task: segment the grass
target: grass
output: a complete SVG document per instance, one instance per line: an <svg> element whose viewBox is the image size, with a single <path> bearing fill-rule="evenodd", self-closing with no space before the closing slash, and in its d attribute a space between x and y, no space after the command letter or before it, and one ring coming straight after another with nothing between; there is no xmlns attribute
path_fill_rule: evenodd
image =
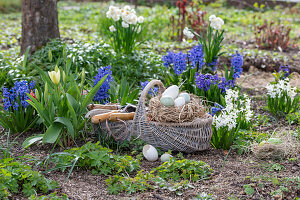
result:
<svg viewBox="0 0 300 200"><path fill-rule="evenodd" d="M0 13L6 13L15 12L19 12L21 9L21 0L0 0Z"/></svg>

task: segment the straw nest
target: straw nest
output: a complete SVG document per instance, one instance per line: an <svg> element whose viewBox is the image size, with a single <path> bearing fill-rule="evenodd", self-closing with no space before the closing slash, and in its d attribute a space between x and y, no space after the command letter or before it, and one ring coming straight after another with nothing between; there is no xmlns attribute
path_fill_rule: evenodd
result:
<svg viewBox="0 0 300 200"><path fill-rule="evenodd" d="M148 113L147 115L151 121L156 121L164 123L174 123L191 122L196 118L202 118L206 113L207 112L204 106L204 101L194 95L190 94L191 100L190 102L180 107L173 106L169 107L166 107L162 105L160 101L161 95L159 95L150 99Z"/></svg>
<svg viewBox="0 0 300 200"><path fill-rule="evenodd" d="M300 152L299 143L291 134L291 132L287 132L283 133L278 134L280 135L272 136L272 137L276 138L280 138L282 142L281 144L273 144L266 142L265 144L261 145L260 146L257 142L251 145L251 149L254 154L255 157L259 159L268 159L275 160L282 159L288 157L292 157L296 155Z"/></svg>

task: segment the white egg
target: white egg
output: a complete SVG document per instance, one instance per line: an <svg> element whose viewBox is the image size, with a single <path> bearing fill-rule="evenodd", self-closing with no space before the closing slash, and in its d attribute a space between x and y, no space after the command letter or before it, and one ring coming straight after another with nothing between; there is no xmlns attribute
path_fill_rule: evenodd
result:
<svg viewBox="0 0 300 200"><path fill-rule="evenodd" d="M180 97L176 98L174 102L176 107L179 107L185 105L185 98L183 97Z"/></svg>
<svg viewBox="0 0 300 200"><path fill-rule="evenodd" d="M145 145L143 148L143 154L145 158L149 161L156 161L158 158L158 153L156 149L156 148L151 145Z"/></svg>
<svg viewBox="0 0 300 200"><path fill-rule="evenodd" d="M173 155L167 154L169 153L164 153L161 157L161 159L160 157L161 162L165 162L169 161L172 156Z"/></svg>
<svg viewBox="0 0 300 200"><path fill-rule="evenodd" d="M175 85L173 85L169 87L163 92L162 96L166 96L167 95L173 97L173 99L176 99L178 97L179 93L179 87Z"/></svg>
<svg viewBox="0 0 300 200"><path fill-rule="evenodd" d="M187 93L180 93L179 97L184 97L185 99L185 103L189 103L190 101L190 95Z"/></svg>
<svg viewBox="0 0 300 200"><path fill-rule="evenodd" d="M174 101L173 97L172 97L168 95L164 95L166 96L162 96L160 100L160 101L162 104L163 105L167 107L170 106L174 106Z"/></svg>

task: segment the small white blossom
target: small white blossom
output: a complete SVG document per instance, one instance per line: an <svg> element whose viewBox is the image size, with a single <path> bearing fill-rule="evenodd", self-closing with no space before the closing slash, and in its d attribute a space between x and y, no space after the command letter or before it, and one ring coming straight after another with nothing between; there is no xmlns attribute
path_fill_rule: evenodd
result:
<svg viewBox="0 0 300 200"><path fill-rule="evenodd" d="M285 93L293 100L295 97L297 93L296 92L296 87L293 87L291 86L288 78L283 79L285 80L279 80L278 83L274 84L269 84L266 86L267 92L267 93L270 97L271 98L277 98L275 97L281 98Z"/></svg>
<svg viewBox="0 0 300 200"><path fill-rule="evenodd" d="M221 129L219 128L227 127L229 131L237 127L238 121L237 121L240 116L242 121L250 122L253 116L253 112L251 109L251 100L246 96L248 95L243 95L243 99L239 99L239 95L238 91L237 91L230 89L226 91L225 102L226 102L226 106L221 112L219 115L215 115L213 119L213 125L215 125L216 129Z"/></svg>
<svg viewBox="0 0 300 200"><path fill-rule="evenodd" d="M219 17L214 16L216 15L211 15L209 18L210 24L213 29L220 30L224 24L224 21Z"/></svg>
<svg viewBox="0 0 300 200"><path fill-rule="evenodd" d="M138 23L143 23L144 21L144 17L143 16L139 16L137 20L138 20Z"/></svg>
<svg viewBox="0 0 300 200"><path fill-rule="evenodd" d="M109 29L111 32L115 32L116 30L116 29L112 24L109 28Z"/></svg>
<svg viewBox="0 0 300 200"><path fill-rule="evenodd" d="M191 39L195 36L194 35L186 26L183 31L183 34L189 38L190 39Z"/></svg>

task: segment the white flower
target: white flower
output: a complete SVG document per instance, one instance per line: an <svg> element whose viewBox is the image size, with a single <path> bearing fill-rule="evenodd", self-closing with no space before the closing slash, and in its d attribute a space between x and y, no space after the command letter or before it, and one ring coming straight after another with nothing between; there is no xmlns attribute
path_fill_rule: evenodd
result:
<svg viewBox="0 0 300 200"><path fill-rule="evenodd" d="M127 11L131 11L131 7L129 5L125 5L127 6L124 6L124 10Z"/></svg>
<svg viewBox="0 0 300 200"><path fill-rule="evenodd" d="M136 15L132 13L128 16L127 23L130 24L134 24L135 25L136 24L138 19Z"/></svg>
<svg viewBox="0 0 300 200"><path fill-rule="evenodd" d="M120 19L121 15L122 14L120 9L119 8L114 6L110 6L108 12L107 11L106 15L108 18L112 18L114 21L118 21Z"/></svg>
<svg viewBox="0 0 300 200"><path fill-rule="evenodd" d="M138 23L143 23L144 21L144 17L143 16L139 16L137 20L138 20Z"/></svg>
<svg viewBox="0 0 300 200"><path fill-rule="evenodd" d="M267 92L267 94L271 97L269 98L274 98L278 97L279 98L286 94L293 100L297 94L296 91L296 87L293 87L291 86L288 78L287 78L283 80L279 80L278 83L274 84L269 84L266 86Z"/></svg>
<svg viewBox="0 0 300 200"><path fill-rule="evenodd" d="M242 97L240 100L238 91L233 90L229 88L226 92L225 100L226 104L225 110L224 108L219 115L215 115L214 118L213 125L218 129L225 127L227 127L229 131L235 128L236 128L237 124L241 122L250 122L253 116L253 112L251 109L251 101L246 95L240 96ZM239 119L242 121L237 121Z"/></svg>
<svg viewBox="0 0 300 200"><path fill-rule="evenodd" d="M124 21L122 21L122 27L127 28L129 27L129 24Z"/></svg>
<svg viewBox="0 0 300 200"><path fill-rule="evenodd" d="M109 28L109 29L111 32L115 32L116 30L116 29L112 24Z"/></svg>
<svg viewBox="0 0 300 200"><path fill-rule="evenodd" d="M216 15L211 15L209 18L210 24L213 29L219 30L223 27L221 26L224 25L224 21L219 17L214 16Z"/></svg>
<svg viewBox="0 0 300 200"><path fill-rule="evenodd" d="M189 38L190 39L191 39L195 36L194 35L188 28L189 27L185 27L183 31L183 34Z"/></svg>
<svg viewBox="0 0 300 200"><path fill-rule="evenodd" d="M211 15L209 18L209 20L210 22L215 19L216 19L216 16L215 15Z"/></svg>

